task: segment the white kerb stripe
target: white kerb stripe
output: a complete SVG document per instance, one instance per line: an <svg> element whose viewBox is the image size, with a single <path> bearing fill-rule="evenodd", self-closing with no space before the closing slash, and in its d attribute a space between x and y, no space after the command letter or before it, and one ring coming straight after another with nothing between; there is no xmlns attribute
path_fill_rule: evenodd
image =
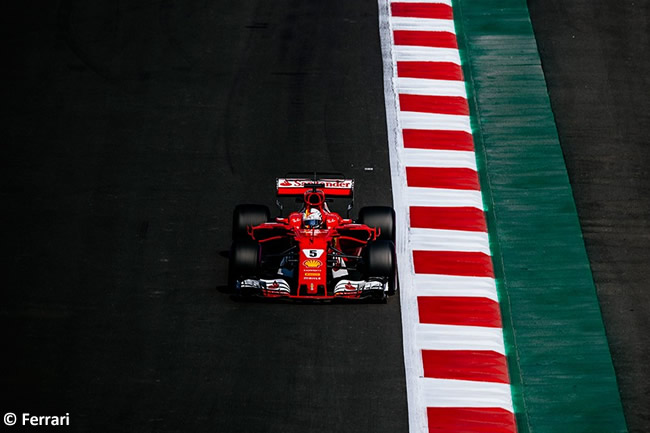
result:
<svg viewBox="0 0 650 433"><path fill-rule="evenodd" d="M445 130L462 131L472 133L471 125L469 116L463 115L457 115L430 113L425 113L405 111L399 111L398 116L402 129L438 130Z"/></svg>
<svg viewBox="0 0 650 433"><path fill-rule="evenodd" d="M445 4L451 6L452 4L451 0L391 0L391 3L430 3Z"/></svg>
<svg viewBox="0 0 650 433"><path fill-rule="evenodd" d="M426 79L414 78L402 78L398 77L395 82L395 86L399 94L423 95L436 96L446 96L467 98L466 95L465 83L463 81Z"/></svg>
<svg viewBox="0 0 650 433"><path fill-rule="evenodd" d="M480 191L470 190L459 190L436 188L412 187L407 187L406 192L406 202L411 206L455 207L474 207L479 209L483 209L482 195Z"/></svg>
<svg viewBox="0 0 650 433"><path fill-rule="evenodd" d="M426 47L417 46L395 45L393 49L395 61L419 61L442 62L450 62L460 65L461 62L458 48L452 48Z"/></svg>
<svg viewBox="0 0 650 433"><path fill-rule="evenodd" d="M410 240L409 248L412 250L441 251L480 252L490 255L490 247L487 233L481 232L464 231L421 228L411 228L409 236Z"/></svg>
<svg viewBox="0 0 650 433"><path fill-rule="evenodd" d="M442 32L446 32L455 34L454 20L442 19L419 18L405 17L392 17L391 20L393 30L431 31Z"/></svg>
<svg viewBox="0 0 650 433"><path fill-rule="evenodd" d="M427 407L499 407L507 410L513 413L510 385L508 384L474 381L445 379L429 378L419 378L418 380L421 402Z"/></svg>
<svg viewBox="0 0 650 433"><path fill-rule="evenodd" d="M476 158L475 153L471 151L441 150L433 149L404 148L401 153L401 159L405 167L425 167L448 168L466 168L477 171Z"/></svg>
<svg viewBox="0 0 650 433"><path fill-rule="evenodd" d="M414 292L415 296L445 296L468 297L486 297L498 303L498 298L495 280L489 277L457 276L452 275L430 274L415 274L410 276L413 282Z"/></svg>
<svg viewBox="0 0 650 433"><path fill-rule="evenodd" d="M430 324L419 324L416 329L416 337L415 344L421 350L468 350L493 351L505 356L505 349L503 341L503 334L500 328Z"/></svg>

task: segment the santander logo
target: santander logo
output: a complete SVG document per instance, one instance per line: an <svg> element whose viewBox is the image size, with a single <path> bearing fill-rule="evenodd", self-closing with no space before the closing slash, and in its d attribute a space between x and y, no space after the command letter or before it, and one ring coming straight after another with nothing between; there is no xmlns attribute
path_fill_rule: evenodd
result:
<svg viewBox="0 0 650 433"><path fill-rule="evenodd" d="M323 183L325 188L342 189L350 189L353 185L353 181L349 179L319 179L315 182L319 183ZM282 178L278 180L278 185L282 187L295 188L303 188L306 184L313 183L313 180L305 179L290 179Z"/></svg>

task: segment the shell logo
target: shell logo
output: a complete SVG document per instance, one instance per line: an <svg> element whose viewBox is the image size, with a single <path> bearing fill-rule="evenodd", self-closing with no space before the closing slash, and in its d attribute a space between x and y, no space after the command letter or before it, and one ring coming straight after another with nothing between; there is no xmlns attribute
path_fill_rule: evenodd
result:
<svg viewBox="0 0 650 433"><path fill-rule="evenodd" d="M310 259L309 260L305 260L303 263L303 266L307 268L319 268L322 266L322 262L320 260Z"/></svg>

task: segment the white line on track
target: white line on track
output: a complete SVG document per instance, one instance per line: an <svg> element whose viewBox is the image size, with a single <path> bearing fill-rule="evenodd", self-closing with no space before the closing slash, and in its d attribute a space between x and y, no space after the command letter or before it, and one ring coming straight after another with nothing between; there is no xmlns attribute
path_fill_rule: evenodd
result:
<svg viewBox="0 0 650 433"><path fill-rule="evenodd" d="M418 307L411 278L413 266L413 259L408 252L407 245L409 203L402 191L406 191L406 180L403 174L403 166L400 160L398 149L403 148L402 136L398 115L398 100L392 80L396 75L396 66L392 51L392 31L390 19L390 4L388 0L378 0L379 18L379 30L382 53L386 116L389 147L389 157L393 195L393 202L396 213L396 252L398 269L403 270L399 275L401 309L405 375L409 423L409 432L414 433L423 433L427 431L427 416L418 391L417 377L422 368L421 355L416 346L414 329L417 323Z"/></svg>
<svg viewBox="0 0 650 433"><path fill-rule="evenodd" d="M505 349L503 341L503 334L501 328L431 324L418 324L416 331L416 343L420 350L480 350L493 351L500 354L505 354Z"/></svg>
<svg viewBox="0 0 650 433"><path fill-rule="evenodd" d="M409 187L406 190L406 200L409 205L414 206L451 207L474 207L479 209L483 209L482 196L480 191L470 190L459 190L435 188Z"/></svg>
<svg viewBox="0 0 650 433"><path fill-rule="evenodd" d="M409 246L411 250L441 251L480 252L490 255L490 247L487 233L483 232L432 229L426 228L411 228L409 234L410 242Z"/></svg>
<svg viewBox="0 0 650 433"><path fill-rule="evenodd" d="M393 30L405 30L426 31L447 32L455 34L455 28L453 20L441 19L420 18L402 17L392 17L392 24Z"/></svg>
<svg viewBox="0 0 650 433"><path fill-rule="evenodd" d="M498 303L498 298L495 280L489 277L475 277L432 274L414 274L412 278L414 289L413 293L417 296L448 296L471 297L486 297Z"/></svg>
<svg viewBox="0 0 650 433"><path fill-rule="evenodd" d="M426 3L445 4L451 7L452 3L451 0L392 0L391 3Z"/></svg>
<svg viewBox="0 0 650 433"><path fill-rule="evenodd" d="M461 64L460 55L458 49L450 48L426 47L416 46L398 45L393 47L394 56L396 61L418 61L441 62L451 62L459 65Z"/></svg>
<svg viewBox="0 0 650 433"><path fill-rule="evenodd" d="M467 168L476 171L477 169L475 153L471 151L441 150L433 149L426 149L406 148L401 151L401 157L405 166L410 167L429 167L452 168Z"/></svg>
<svg viewBox="0 0 650 433"><path fill-rule="evenodd" d="M510 385L506 384L475 381L442 379L430 378L419 378L419 382L421 390L422 401L426 407L499 407L507 410L513 413Z"/></svg>
<svg viewBox="0 0 650 433"><path fill-rule="evenodd" d="M470 133L472 132L469 116L463 115L457 115L430 113L426 113L402 111L398 114L400 123L403 129L438 130L447 130L462 131Z"/></svg>
<svg viewBox="0 0 650 433"><path fill-rule="evenodd" d="M404 94L438 96L447 96L467 98L465 84L463 81L442 80L427 79L409 78L398 77L395 84L398 94Z"/></svg>

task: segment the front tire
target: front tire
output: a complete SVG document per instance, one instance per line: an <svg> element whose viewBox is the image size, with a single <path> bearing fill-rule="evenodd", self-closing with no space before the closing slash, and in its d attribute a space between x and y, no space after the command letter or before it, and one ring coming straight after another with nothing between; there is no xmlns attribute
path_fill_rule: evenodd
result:
<svg viewBox="0 0 650 433"><path fill-rule="evenodd" d="M232 236L234 240L250 239L247 230L247 226L256 226L269 221L270 219L270 211L268 207L263 205L247 204L242 204L236 206L233 212Z"/></svg>
<svg viewBox="0 0 650 433"><path fill-rule="evenodd" d="M369 206L361 208L359 215L358 222L374 228L379 228L380 233L378 239L395 242L395 213L392 207L384 206Z"/></svg>
<svg viewBox="0 0 650 433"><path fill-rule="evenodd" d="M388 281L388 289L387 294L391 296L395 294L397 289L397 283L396 260L394 244L392 241L382 240L378 240L367 245L363 253L363 258L365 266L366 279L374 279L379 278Z"/></svg>
<svg viewBox="0 0 650 433"><path fill-rule="evenodd" d="M229 257L229 263L228 284L231 289L236 289L236 281L242 279L256 277L259 271L260 265L260 247L258 243L253 241L243 240L245 241L237 241L232 244Z"/></svg>

